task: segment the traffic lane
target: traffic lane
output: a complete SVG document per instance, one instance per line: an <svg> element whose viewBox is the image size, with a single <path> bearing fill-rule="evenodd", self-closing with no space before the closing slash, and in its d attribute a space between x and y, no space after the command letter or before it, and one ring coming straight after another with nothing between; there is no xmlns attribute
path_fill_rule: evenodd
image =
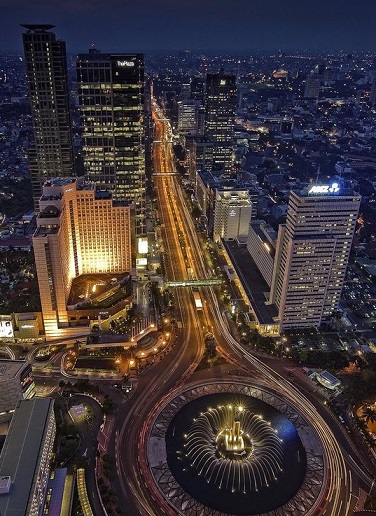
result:
<svg viewBox="0 0 376 516"><path fill-rule="evenodd" d="M310 386L297 376L291 376L290 371L285 368L293 366L289 359L278 359L265 356L261 357L257 354L258 359L275 370L288 381L298 386L299 389L304 390L304 394L316 408L328 425L343 449L347 452L350 457L356 457L358 461L363 461L366 469L371 474L375 475L376 471L365 450L356 442L358 437L349 425L341 423L335 414L331 411L329 406L325 404L325 400L320 393L320 389L318 385L317 391L312 390Z"/></svg>

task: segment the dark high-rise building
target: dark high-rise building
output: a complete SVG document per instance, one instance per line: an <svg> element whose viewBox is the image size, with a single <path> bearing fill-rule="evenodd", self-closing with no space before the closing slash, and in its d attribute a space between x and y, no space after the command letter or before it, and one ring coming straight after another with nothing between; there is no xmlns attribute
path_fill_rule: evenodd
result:
<svg viewBox="0 0 376 516"><path fill-rule="evenodd" d="M233 75L226 75L222 72L218 74L208 74L206 82L205 123L205 136L213 142L213 170L222 170L225 172L231 172L233 163L234 137L234 128L236 108L236 77Z"/></svg>
<svg viewBox="0 0 376 516"><path fill-rule="evenodd" d="M96 182L97 188L111 192L114 201L127 201L135 207L135 230L137 235L144 234L145 191L144 110L144 56L140 54L103 54L95 49L91 49L88 54L79 54L77 64L77 75L80 111L83 129L82 137L85 172L90 181Z"/></svg>
<svg viewBox="0 0 376 516"><path fill-rule="evenodd" d="M370 92L369 101L371 104L376 104L376 77L374 77L371 84L371 88Z"/></svg>
<svg viewBox="0 0 376 516"><path fill-rule="evenodd" d="M50 177L72 176L74 167L68 82L65 42L56 40L55 34L49 31L55 26L51 25L28 25L21 25L28 30L23 35L26 70L30 96L34 133L34 143L29 150L29 158L34 204L37 210L43 183Z"/></svg>
<svg viewBox="0 0 376 516"><path fill-rule="evenodd" d="M192 77L190 87L191 91L190 95L192 99L202 102L204 102L205 89L205 85L204 81L205 80L200 77Z"/></svg>
<svg viewBox="0 0 376 516"><path fill-rule="evenodd" d="M322 65L316 65L312 71L307 75L304 93L304 98L318 99L320 94L320 90L323 78L324 68Z"/></svg>

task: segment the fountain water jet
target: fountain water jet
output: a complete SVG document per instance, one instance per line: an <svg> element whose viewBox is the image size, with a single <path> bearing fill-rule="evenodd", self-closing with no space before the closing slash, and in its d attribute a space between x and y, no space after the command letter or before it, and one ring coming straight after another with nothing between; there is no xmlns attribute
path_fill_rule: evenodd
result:
<svg viewBox="0 0 376 516"><path fill-rule="evenodd" d="M263 487L267 487L278 478L278 474L282 471L283 451L281 442L275 430L264 420L259 416L242 407L238 407L230 405L222 405L202 413L194 420L185 439L186 456L191 466L210 483L214 484L220 489L243 492L256 491Z"/></svg>
<svg viewBox="0 0 376 516"><path fill-rule="evenodd" d="M165 438L168 466L175 480L182 489L182 496L190 496L192 503L204 504L207 512L183 512L192 516L198 514L218 514L234 514L244 516L265 514L280 507L293 497L300 487L305 476L307 466L305 449L294 426L282 413L263 401L239 392L221 392L201 395L192 399L187 403L186 398L182 398L182 404L169 423ZM184 511L188 508L184 504Z"/></svg>

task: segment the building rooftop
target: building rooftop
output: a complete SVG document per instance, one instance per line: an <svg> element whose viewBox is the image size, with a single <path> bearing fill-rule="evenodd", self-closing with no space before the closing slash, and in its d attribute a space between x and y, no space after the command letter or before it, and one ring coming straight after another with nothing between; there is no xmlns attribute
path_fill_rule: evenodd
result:
<svg viewBox="0 0 376 516"><path fill-rule="evenodd" d="M67 468L56 468L51 475L48 483L46 501L45 507L48 508L48 516L61 516L61 511L63 503L64 497L64 493L65 485L67 477Z"/></svg>
<svg viewBox="0 0 376 516"><path fill-rule="evenodd" d="M60 228L58 227L54 227L50 228L43 226L41 226L37 228L33 236L36 237L46 236L50 235L57 234Z"/></svg>
<svg viewBox="0 0 376 516"><path fill-rule="evenodd" d="M30 31L35 31L42 32L55 28L55 25L49 24L21 24L21 26L29 30Z"/></svg>
<svg viewBox="0 0 376 516"><path fill-rule="evenodd" d="M265 294L269 289L267 284L245 246L241 248L236 241L223 241L223 244L235 270L239 279L243 286L259 324L275 324L275 319L278 315L277 309L275 305L265 304L267 300Z"/></svg>
<svg viewBox="0 0 376 516"><path fill-rule="evenodd" d="M54 186L59 187L67 185L74 183L76 183L76 179L71 177L54 177L56 178L51 178L45 181L44 186Z"/></svg>
<svg viewBox="0 0 376 516"><path fill-rule="evenodd" d="M121 288L129 291L129 274L125 272L123 273L109 273L83 274L73 279L69 297L67 302L67 306L74 306L82 305L86 306L90 301L94 304L97 302L101 302L101 304L106 305L106 299L111 300L111 296Z"/></svg>
<svg viewBox="0 0 376 516"><path fill-rule="evenodd" d="M276 233L272 227L260 221L255 221L250 224L252 228L256 234L260 239L268 250L270 255L274 257L275 253L275 248L277 237Z"/></svg>
<svg viewBox="0 0 376 516"><path fill-rule="evenodd" d="M340 380L327 371L321 371L323 372L317 374L316 377L320 384L332 390L333 390L341 384Z"/></svg>
<svg viewBox="0 0 376 516"><path fill-rule="evenodd" d="M42 399L22 400L15 412L0 457L0 476L10 476L12 483L11 492L0 496L0 515L26 515L31 490L34 480L35 473L43 437L53 405L54 400L47 398Z"/></svg>
<svg viewBox="0 0 376 516"><path fill-rule="evenodd" d="M87 60L100 61L100 60L104 61L108 61L113 58L114 59L118 58L123 59L139 58L139 57L144 55L140 53L103 53L99 50L95 48L91 48L87 53L80 53L78 56L78 60L83 61Z"/></svg>
<svg viewBox="0 0 376 516"><path fill-rule="evenodd" d="M0 382L5 382L16 377L17 375L25 365L27 363L23 360L14 360L0 359Z"/></svg>
<svg viewBox="0 0 376 516"><path fill-rule="evenodd" d="M355 193L353 188L348 187L348 186L335 181L330 181L332 182L310 184L305 187L299 191L294 191L295 194L301 197L317 198L318 199L330 197L331 199L339 197L355 197L359 198L360 194Z"/></svg>

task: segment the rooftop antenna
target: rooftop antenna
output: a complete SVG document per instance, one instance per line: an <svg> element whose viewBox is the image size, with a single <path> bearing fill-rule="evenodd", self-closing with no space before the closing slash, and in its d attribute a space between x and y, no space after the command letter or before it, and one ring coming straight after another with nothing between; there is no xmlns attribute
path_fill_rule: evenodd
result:
<svg viewBox="0 0 376 516"><path fill-rule="evenodd" d="M320 172L321 165L319 164L318 166L316 180L316 185L318 184Z"/></svg>
<svg viewBox="0 0 376 516"><path fill-rule="evenodd" d="M344 170L346 166L346 162L344 160L343 163L340 169L339 178L339 184L342 184L343 174L344 176Z"/></svg>

